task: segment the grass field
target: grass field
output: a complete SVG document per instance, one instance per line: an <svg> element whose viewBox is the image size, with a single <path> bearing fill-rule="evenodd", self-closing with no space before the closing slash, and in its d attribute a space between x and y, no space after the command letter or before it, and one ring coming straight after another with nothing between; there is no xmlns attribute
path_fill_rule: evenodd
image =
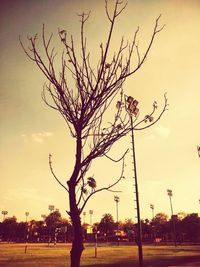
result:
<svg viewBox="0 0 200 267"><path fill-rule="evenodd" d="M69 261L70 245L60 244L48 246L47 244L29 244L26 255L24 252L25 244L0 244L0 266L17 267L55 267L70 266ZM200 246L177 246L176 248L172 246L143 246L144 262L144 266L149 267L183 266L183 265L191 262L190 266L200 266L192 263L200 261ZM94 256L94 247L86 246L82 257L81 266L88 267L138 267L138 255L136 246L112 246L98 247L98 254L96 259Z"/></svg>

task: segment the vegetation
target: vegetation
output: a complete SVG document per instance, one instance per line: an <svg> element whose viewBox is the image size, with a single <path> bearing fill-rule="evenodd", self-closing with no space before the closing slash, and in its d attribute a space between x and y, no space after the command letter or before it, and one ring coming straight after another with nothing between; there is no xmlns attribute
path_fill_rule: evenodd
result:
<svg viewBox="0 0 200 267"><path fill-rule="evenodd" d="M25 242L28 234L28 242L71 242L74 234L71 222L66 219L61 217L61 214L57 211L50 213L43 221L32 220L29 222L19 222L18 224L16 217L7 218L2 222L0 224L0 237L1 241L14 242ZM101 221L94 224L93 226L93 230L98 232L98 238L101 242L112 241L116 241L116 229L120 230L120 235L121 241L137 242L137 225L131 219L127 219L123 222L119 222L117 228L117 223L115 223L111 214L108 213L103 215ZM172 221L168 219L166 214L159 213L150 221L147 219L141 221L143 236L143 243L152 243L156 240L161 243L168 244L173 240L172 229ZM200 218L197 214L193 213L181 218L175 216L176 234L178 244L186 242L191 242L196 243L200 242ZM88 224L83 224L82 226L84 230L84 242L94 241L94 234L87 234Z"/></svg>

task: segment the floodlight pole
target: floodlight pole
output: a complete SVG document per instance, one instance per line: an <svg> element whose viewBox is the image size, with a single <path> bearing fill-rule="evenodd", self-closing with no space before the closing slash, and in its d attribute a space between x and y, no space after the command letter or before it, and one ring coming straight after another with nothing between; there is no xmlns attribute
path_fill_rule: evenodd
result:
<svg viewBox="0 0 200 267"><path fill-rule="evenodd" d="M168 189L167 190L167 194L168 194L170 201L171 213L173 228L174 242L175 248L177 246L176 239L176 231L174 217L173 211L172 202L171 198L173 194L172 195L172 190Z"/></svg>
<svg viewBox="0 0 200 267"><path fill-rule="evenodd" d="M116 203L116 211L117 219L116 217L117 221L117 243L119 247L119 235L118 237L119 228L118 213L118 205L120 200L119 196L114 196L114 200Z"/></svg>
<svg viewBox="0 0 200 267"><path fill-rule="evenodd" d="M5 217L8 213L8 211L3 210L2 212L3 218L3 222L5 219Z"/></svg>
<svg viewBox="0 0 200 267"><path fill-rule="evenodd" d="M152 211L152 223L153 221L155 216L154 215L154 205L152 204L150 204L150 207ZM153 224L152 224L153 238L154 243L156 246L156 243L155 236L156 238L155 234L155 230Z"/></svg>
<svg viewBox="0 0 200 267"><path fill-rule="evenodd" d="M28 215L29 217L29 212L25 212L26 219L26 223L27 223Z"/></svg>
<svg viewBox="0 0 200 267"><path fill-rule="evenodd" d="M28 246L29 232L29 227L28 220L29 212L25 212L26 220L26 225L27 229L26 236L25 251L24 250L25 254L26 254Z"/></svg>
<svg viewBox="0 0 200 267"><path fill-rule="evenodd" d="M131 121L131 131L132 149L133 164L134 168L133 171L134 175L135 185L136 205L137 212L138 228L138 245L139 263L139 267L143 267L143 259L142 242L142 233L140 217L139 197L138 186L137 178L136 161L135 151L134 136L133 119L131 115L130 117Z"/></svg>
<svg viewBox="0 0 200 267"><path fill-rule="evenodd" d="M154 219L154 205L152 204L150 204L150 207L152 211L152 219Z"/></svg>

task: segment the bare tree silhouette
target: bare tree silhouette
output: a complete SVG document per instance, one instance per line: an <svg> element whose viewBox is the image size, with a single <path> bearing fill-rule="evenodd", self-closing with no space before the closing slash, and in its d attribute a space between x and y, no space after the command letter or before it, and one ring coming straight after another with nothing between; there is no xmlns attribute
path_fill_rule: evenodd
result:
<svg viewBox="0 0 200 267"><path fill-rule="evenodd" d="M61 67L59 72L56 71L55 62L56 53L54 47L51 47L52 35L47 37L45 33L45 27L43 26L41 39L44 53L41 52L38 43L38 34L32 37L28 37L29 47L25 48L25 46L20 39L21 44L28 58L34 61L49 81L49 85L44 85L42 95L44 101L47 105L56 110L62 115L69 128L71 135L76 141L76 146L74 167L66 185L62 184L54 172L52 164L52 156L49 154L49 163L51 171L57 181L69 194L70 211L68 211L72 221L74 229L74 238L71 251L71 266L76 267L80 266L80 260L82 252L84 248L81 221L80 216L86 204L95 194L104 190L117 192L112 188L124 177L124 159L127 151L117 160L111 158L108 153L114 143L131 131L131 119L132 113L129 112L131 103L130 97L125 96L122 88L125 81L128 77L136 73L144 63L148 55L156 36L164 27L159 25L160 16L156 19L154 28L145 52L141 54L137 41L139 28L135 31L132 42L125 42L124 38L121 38L118 50L110 56L112 52L110 44L116 20L124 10L126 6L123 2L116 0L112 12L109 10L107 1L105 1L105 9L110 26L105 44L101 43L99 61L95 69L92 66L92 60L90 54L87 49L87 39L84 33L85 25L91 13L83 13L79 15L81 23L80 28L80 49L76 50L73 35L69 36L65 30L58 30L60 40L64 47L64 50L61 57ZM98 188L94 177L86 177L86 174L90 167L93 160L104 155L113 162L122 162L121 172L117 180L112 183L101 188ZM141 130L149 127L156 123L167 109L167 99L164 95L164 103L162 108L155 117L158 103L154 102L152 112L144 118L140 119L135 104L135 110L132 110L134 115L134 130ZM113 115L113 120L109 123L105 123L104 116L108 110L111 104L116 97L118 97L116 111ZM132 62L134 57L135 66Z"/></svg>

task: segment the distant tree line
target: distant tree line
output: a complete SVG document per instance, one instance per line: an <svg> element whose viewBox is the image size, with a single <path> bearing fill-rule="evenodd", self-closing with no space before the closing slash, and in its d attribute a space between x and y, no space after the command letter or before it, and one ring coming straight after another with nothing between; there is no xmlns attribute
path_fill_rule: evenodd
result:
<svg viewBox="0 0 200 267"><path fill-rule="evenodd" d="M6 218L3 222L0 222L0 241L5 242L44 242L57 244L55 242L71 242L73 239L73 227L70 221L61 217L61 215L58 211L54 211L43 220L40 221L32 220L28 222L17 222L17 218L15 217ZM101 221L90 226L89 224L85 223L83 225L83 234L85 242L94 241L95 235L97 236L99 242L110 242L118 240L137 243L137 224L130 219L127 219L123 222L115 223L111 214L108 213L103 215ZM150 243L162 243L166 244L173 241L173 235L172 218L168 219L167 215L163 213L158 213L152 220L146 219L141 221L143 242ZM176 235L176 239L178 243L189 242L200 243L200 218L197 213L187 214L180 213L173 217L175 223Z"/></svg>
<svg viewBox="0 0 200 267"><path fill-rule="evenodd" d="M61 217L60 211L55 211L51 213L43 220L35 221L37 220L31 220L27 222L17 222L17 218L15 217L6 218L3 222L0 223L0 240L10 242L47 242L49 243L58 241L63 242L71 242L73 234L73 229L71 223L66 219Z"/></svg>

